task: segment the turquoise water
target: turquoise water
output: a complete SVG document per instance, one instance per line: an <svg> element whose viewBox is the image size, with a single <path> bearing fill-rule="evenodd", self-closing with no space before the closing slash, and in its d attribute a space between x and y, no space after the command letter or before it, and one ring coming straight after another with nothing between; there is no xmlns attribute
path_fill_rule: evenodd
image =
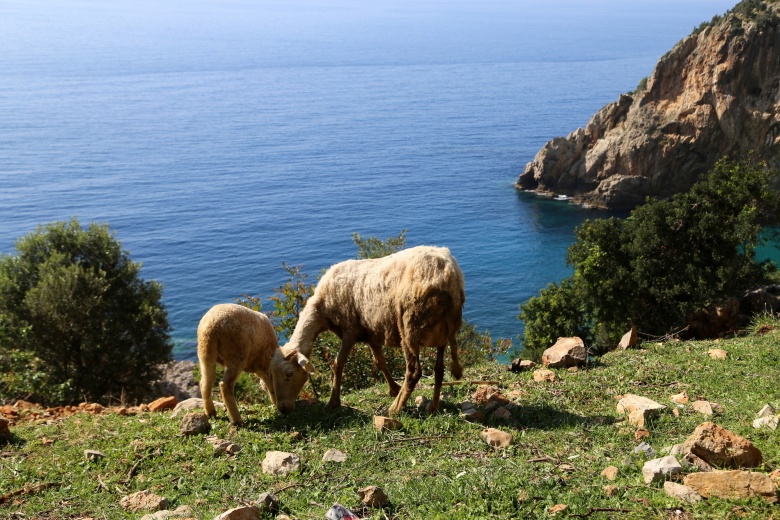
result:
<svg viewBox="0 0 780 520"><path fill-rule="evenodd" d="M583 126L594 112L649 75L657 59L695 26L732 6L729 2L703 0L470 2L304 1L272 2L138 1L133 3L9 0L0 3L0 159L0 253L12 253L14 240L42 223L71 218L109 223L134 260L143 262L143 277L163 282L179 360L194 357L197 321L210 306L247 294L268 297L285 278L282 261L312 273L356 254L351 233L388 237L408 228L407 243L449 245L466 274L466 318L497 337L516 337L521 331L517 306L548 283L569 274L563 259L577 223L600 214L515 191L513 182L545 141Z"/></svg>

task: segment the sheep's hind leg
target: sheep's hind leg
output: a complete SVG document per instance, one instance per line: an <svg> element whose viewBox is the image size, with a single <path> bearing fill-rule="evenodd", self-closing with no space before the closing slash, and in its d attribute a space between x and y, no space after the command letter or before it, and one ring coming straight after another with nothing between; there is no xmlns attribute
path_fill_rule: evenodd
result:
<svg viewBox="0 0 780 520"><path fill-rule="evenodd" d="M240 415L234 393L234 389L237 378L240 374L239 370L232 368L226 368L224 373L223 380L219 385L221 395L229 416L231 423L238 425L243 424Z"/></svg>
<svg viewBox="0 0 780 520"><path fill-rule="evenodd" d="M460 364L458 356L458 347L456 337L456 333L453 332L450 336L449 340L449 344L450 348L452 361L450 367L450 373L454 379L461 379L463 372L462 366Z"/></svg>
<svg viewBox="0 0 780 520"><path fill-rule="evenodd" d="M388 384L389 395L394 397L397 396L400 390L400 386L392 377L388 369L381 345L369 344L370 347L374 356L374 359L379 369L384 376Z"/></svg>
<svg viewBox="0 0 780 520"><path fill-rule="evenodd" d="M347 338L342 340L342 344L333 367L333 380L332 391L330 399L326 406L328 408L336 408L341 407L340 392L344 366L348 356L354 344L354 340Z"/></svg>
<svg viewBox="0 0 780 520"><path fill-rule="evenodd" d="M213 387L216 380L216 365L213 363L207 363L199 359L201 378L199 384L203 401L204 409L205 414L209 417L216 417L216 409L212 397Z"/></svg>
<svg viewBox="0 0 780 520"><path fill-rule="evenodd" d="M404 347L404 353L406 361L406 373L404 382L399 392L389 409L389 414L394 415L400 413L408 400L421 376L421 371L419 359L419 353Z"/></svg>
<svg viewBox="0 0 780 520"><path fill-rule="evenodd" d="M435 379L434 382L434 391L432 399L428 406L428 411L431 413L435 413L438 411L443 380L444 366L444 354L446 345L443 345L437 348L437 355L434 370Z"/></svg>

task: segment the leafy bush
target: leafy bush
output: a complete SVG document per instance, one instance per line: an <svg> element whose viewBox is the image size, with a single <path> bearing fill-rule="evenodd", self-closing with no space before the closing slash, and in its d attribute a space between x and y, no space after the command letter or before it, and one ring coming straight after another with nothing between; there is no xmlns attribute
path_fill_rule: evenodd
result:
<svg viewBox="0 0 780 520"><path fill-rule="evenodd" d="M724 159L687 193L678 194L670 201L652 201L634 210L628 219L589 220L575 230L576 240L567 253L567 264L574 267L574 275L559 285L554 284L521 305L520 319L526 323L524 345L533 350L549 345L552 338L574 334L593 340L597 332L603 343L616 344L619 337L634 324L645 334L662 335L681 326L689 314L725 297L735 295L752 286L767 281L774 270L773 264L756 262L755 251L764 239L763 226L777 222L780 212L777 193L769 188L771 176L764 166L750 158L739 162Z"/></svg>
<svg viewBox="0 0 780 520"><path fill-rule="evenodd" d="M146 282L139 278L140 264L133 263L106 225L91 224L85 231L75 218L70 223L60 222L43 226L16 242L17 254L0 257L0 313L3 317L0 344L3 362L14 365L15 374L24 374L28 381L3 377L0 399L17 398L22 391L30 398L46 403L72 403L83 399L95 401L124 392L125 397L137 397L146 390L149 382L160 376L156 366L170 359L171 345L166 311L161 302L162 288L157 282Z"/></svg>

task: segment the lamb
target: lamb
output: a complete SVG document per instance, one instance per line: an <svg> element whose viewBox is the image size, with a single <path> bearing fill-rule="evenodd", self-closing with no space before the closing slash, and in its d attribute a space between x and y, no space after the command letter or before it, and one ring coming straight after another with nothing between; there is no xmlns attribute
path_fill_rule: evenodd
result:
<svg viewBox="0 0 780 520"><path fill-rule="evenodd" d="M366 343L371 349L375 362L387 381L390 395L396 397L389 409L390 414L400 413L421 376L419 350L421 346L437 347L434 394L429 407L430 412L437 412L443 379L445 346L450 343L452 358L450 369L452 376L459 379L463 373L457 357L456 334L462 324L462 308L465 301L463 273L448 248L417 246L379 259L351 260L335 264L324 274L300 315L296 327L285 349L298 351L307 357L311 356L314 341L321 332L329 330L338 335L342 342L334 367L333 386L328 408L341 406L340 391L343 370L348 354L356 342ZM406 361L406 372L403 386L399 386L390 375L382 351L382 346L401 347Z"/></svg>
<svg viewBox="0 0 780 520"><path fill-rule="evenodd" d="M202 317L197 330L199 363L201 374L200 388L204 402L205 413L212 417L217 414L212 398L212 389L216 379L216 364L225 366L223 380L219 385L221 395L226 407L231 423L240 425L242 422L234 394L234 387L237 379L243 371L257 374L261 378L272 402L281 413L288 414L294 410L296 397L314 370L308 358L293 348L280 348L270 320L263 314L236 304L219 304L214 306Z"/></svg>

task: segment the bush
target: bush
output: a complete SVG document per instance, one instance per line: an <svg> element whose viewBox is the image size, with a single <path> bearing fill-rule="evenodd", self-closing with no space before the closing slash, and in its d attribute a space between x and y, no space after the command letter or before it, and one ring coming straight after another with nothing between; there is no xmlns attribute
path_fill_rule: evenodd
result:
<svg viewBox="0 0 780 520"><path fill-rule="evenodd" d="M560 284L550 286L521 306L520 318L526 323L524 345L534 349L549 344L551 338L569 335L576 331L592 340L597 334L604 343L614 342L634 324L645 334L662 335L682 326L689 314L725 297L736 295L750 287L768 281L774 269L773 264L756 262L755 250L763 242L762 227L777 222L780 215L777 193L769 189L771 178L765 167L750 158L743 161L722 160L687 193L679 194L670 201L652 201L634 210L627 219L588 220L575 231L576 240L567 253L567 264L574 267L574 275Z"/></svg>
<svg viewBox="0 0 780 520"><path fill-rule="evenodd" d="M45 403L72 403L82 400L98 401L121 393L130 398L140 396L160 374L156 366L170 360L171 347L167 314L161 302L162 288L157 282L146 282L139 278L140 265L131 261L107 226L94 224L84 230L75 218L70 223L60 222L43 226L16 242L17 254L0 257L0 315L4 316L0 344L3 362L11 364L28 378L27 382L4 377L0 399L18 398L23 391L28 398Z"/></svg>

